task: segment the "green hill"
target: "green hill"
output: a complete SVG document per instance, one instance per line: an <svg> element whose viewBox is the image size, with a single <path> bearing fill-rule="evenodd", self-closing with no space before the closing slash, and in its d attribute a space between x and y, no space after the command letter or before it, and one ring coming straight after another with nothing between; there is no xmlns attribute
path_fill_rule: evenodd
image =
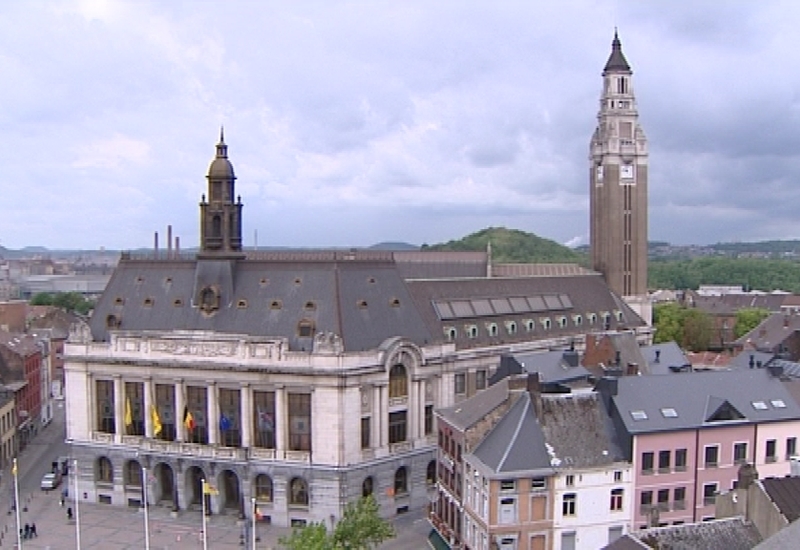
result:
<svg viewBox="0 0 800 550"><path fill-rule="evenodd" d="M493 261L497 263L585 263L587 259L585 255L579 253L554 241L542 238L534 234L501 227L489 227L460 239L438 244L421 246L423 250L444 251L486 251L487 243L491 242Z"/></svg>

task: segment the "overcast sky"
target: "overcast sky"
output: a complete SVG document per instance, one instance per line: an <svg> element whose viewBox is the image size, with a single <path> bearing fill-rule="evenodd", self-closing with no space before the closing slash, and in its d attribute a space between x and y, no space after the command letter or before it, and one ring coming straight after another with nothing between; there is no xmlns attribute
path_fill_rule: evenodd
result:
<svg viewBox="0 0 800 550"><path fill-rule="evenodd" d="M493 1L235 2L117 2L60 0L51 2L3 2L0 6L0 164L0 244L11 249L36 244L53 248L134 248L151 246L155 230L164 237L169 223L185 248L198 244L198 205L222 124L237 177L237 190L244 203L245 244L286 246L362 246L384 241L432 243L458 238L488 226L507 226L573 245L588 241L588 144L596 122L601 78L616 25L633 72L641 123L650 144L650 239L683 244L725 241L800 238L800 4L793 1Z"/></svg>

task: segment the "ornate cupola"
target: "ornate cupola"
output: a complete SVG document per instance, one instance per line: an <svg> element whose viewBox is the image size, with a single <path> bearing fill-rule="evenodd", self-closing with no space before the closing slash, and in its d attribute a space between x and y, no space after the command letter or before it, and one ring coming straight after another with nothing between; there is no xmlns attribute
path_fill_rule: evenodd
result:
<svg viewBox="0 0 800 550"><path fill-rule="evenodd" d="M236 258L243 257L242 248L242 204L239 196L234 203L235 191L235 174L227 153L227 146L224 140L224 130L221 128L219 141L216 146L216 155L209 167L207 177L207 198L203 195L200 205L200 251L199 256L221 258Z"/></svg>

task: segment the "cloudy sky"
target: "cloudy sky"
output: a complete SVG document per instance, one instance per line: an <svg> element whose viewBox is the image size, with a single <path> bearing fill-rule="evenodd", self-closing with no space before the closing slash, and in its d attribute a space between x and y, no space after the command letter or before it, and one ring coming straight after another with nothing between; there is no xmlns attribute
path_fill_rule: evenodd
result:
<svg viewBox="0 0 800 550"><path fill-rule="evenodd" d="M51 2L3 2L0 6L0 164L0 244L11 249L36 244L53 248L134 248L151 246L155 230L164 236L169 223L185 248L198 244L198 204L222 124L244 205L245 244L292 246L362 246L384 241L431 243L457 238L489 226L506 226L574 245L588 240L588 145L596 120L602 72L616 25L633 73L641 122L650 144L650 238L681 244L741 240L800 238L800 5L792 1L517 1L465 2L461 0L272 2L58 0Z"/></svg>

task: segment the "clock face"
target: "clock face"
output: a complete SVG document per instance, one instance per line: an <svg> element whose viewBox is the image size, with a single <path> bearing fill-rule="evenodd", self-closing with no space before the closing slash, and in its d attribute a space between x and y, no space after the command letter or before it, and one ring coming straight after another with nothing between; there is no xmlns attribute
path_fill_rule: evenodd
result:
<svg viewBox="0 0 800 550"><path fill-rule="evenodd" d="M630 164L625 164L621 166L620 170L620 174L622 178L633 178L633 166Z"/></svg>

